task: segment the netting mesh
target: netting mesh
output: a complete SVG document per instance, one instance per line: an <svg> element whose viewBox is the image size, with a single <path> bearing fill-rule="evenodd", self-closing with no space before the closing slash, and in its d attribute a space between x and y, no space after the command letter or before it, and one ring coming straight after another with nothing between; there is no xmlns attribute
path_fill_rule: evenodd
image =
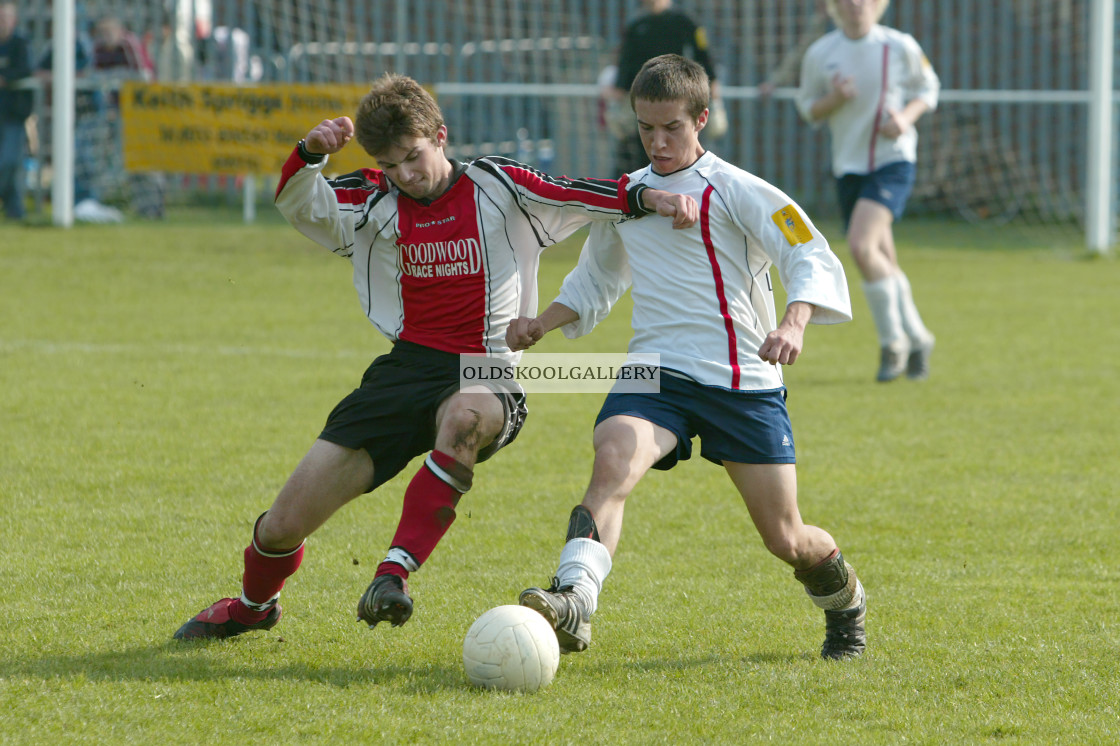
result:
<svg viewBox="0 0 1120 746"><path fill-rule="evenodd" d="M80 82L77 141L81 146L78 168L99 193L130 209L153 212L134 195L230 194L239 198L229 179L201 174L138 178L123 172L114 91L121 78L148 76L159 81L232 81L249 84L297 83L365 83L389 70L402 71L437 89L451 130L452 154L463 157L488 151L518 157L544 169L576 175L613 175L612 141L602 124L596 83L605 67L614 63L625 23L640 10L638 3L621 0L483 0L467 3L443 0L185 0L88 0L80 2L79 33L89 42L97 19L115 15L139 43L150 61L150 73L135 69L87 70ZM939 109L920 122L918 187L908 209L915 213L944 213L971 220L1075 224L1081 219L1086 166L1086 100L1076 96L1088 86L1088 0L917 0L892 3L883 22L914 34L940 74L944 93ZM727 100L732 128L713 148L723 157L777 184L818 215L835 214L827 135L801 123L791 101L804 48L832 26L820 0L679 0L674 4L704 25ZM21 22L40 58L50 47L50 8L41 2L19 1ZM36 121L39 201L50 174L49 97L41 96Z"/></svg>

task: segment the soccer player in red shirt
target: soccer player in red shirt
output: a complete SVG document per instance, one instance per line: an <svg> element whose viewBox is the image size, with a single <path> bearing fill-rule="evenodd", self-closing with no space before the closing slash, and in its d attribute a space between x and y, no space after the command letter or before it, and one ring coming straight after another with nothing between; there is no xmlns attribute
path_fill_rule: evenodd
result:
<svg viewBox="0 0 1120 746"><path fill-rule="evenodd" d="M348 502L388 481L418 455L428 455L405 491L402 513L388 552L358 604L357 616L371 627L385 620L398 627L408 621L413 609L406 579L422 565L453 522L458 501L472 486L475 466L515 439L526 415L524 392L460 384L460 355L481 355L514 364L520 355L505 343L509 321L536 307L536 269L539 252L593 221L617 221L656 212L685 228L694 224L700 210L692 198L613 180L554 178L515 161L494 156L459 163L446 157L447 130L439 107L429 93L411 78L390 74L376 81L361 103L354 121L346 116L320 122L298 144L283 169L276 197L277 207L299 232L352 262L354 285L366 316L394 347L368 367L359 387L337 404L321 433L268 510L258 518L245 553L241 596L221 599L184 624L174 638L222 638L273 627L280 619L279 594L285 580L299 568L305 539ZM380 164L328 181L322 173L326 160L354 139Z"/></svg>

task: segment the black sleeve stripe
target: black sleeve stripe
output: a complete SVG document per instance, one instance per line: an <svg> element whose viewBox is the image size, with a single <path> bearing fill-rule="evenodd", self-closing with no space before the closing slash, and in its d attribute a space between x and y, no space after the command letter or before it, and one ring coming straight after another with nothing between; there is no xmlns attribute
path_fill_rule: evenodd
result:
<svg viewBox="0 0 1120 746"><path fill-rule="evenodd" d="M373 197L365 203L362 216L355 224L355 231L359 230L365 227L369 220L370 215L381 199L388 195L388 193L378 191Z"/></svg>
<svg viewBox="0 0 1120 746"><path fill-rule="evenodd" d="M591 193L607 196L613 196L617 194L617 181L605 179L589 178L555 177L532 168L522 163L500 156L487 156L476 160L474 164L481 167L485 164L492 173L500 174L502 167L516 168L528 171L545 181L566 188L577 189Z"/></svg>
<svg viewBox="0 0 1120 746"><path fill-rule="evenodd" d="M562 177L553 177L526 166L516 161L500 156L486 156L475 161L474 164L483 167L505 181L509 178L504 174L503 167L523 169L560 188L577 190L613 198L618 194L619 184L617 180L604 179L591 177L580 178ZM639 183L627 190L628 213L636 217L653 213L642 204L641 194L650 186Z"/></svg>
<svg viewBox="0 0 1120 746"><path fill-rule="evenodd" d="M498 165L499 161L509 163L516 167L523 167L523 165L505 158L495 157L479 158L471 164L492 175L510 194L514 203L525 217L534 233L540 247L556 244L556 239L549 234L540 218L527 211L521 201L555 208L560 203L531 193L523 194L518 192L508 176ZM617 196L617 183L604 180L595 180L599 183L587 181L597 188L581 190L613 197ZM631 202L631 213L637 215L642 215L650 212L640 205L640 192L646 188L643 184L641 189L628 193L628 198ZM590 212L600 212L606 215L615 215L615 210L582 203L583 208ZM573 180L557 180L542 174L542 178L548 178L550 182L561 186L573 183ZM485 193L482 187L475 182L477 187ZM634 200L638 202L634 210ZM585 180L578 180L581 185Z"/></svg>
<svg viewBox="0 0 1120 746"><path fill-rule="evenodd" d="M361 170L341 175L333 179L327 179L328 183L333 188L348 188L377 189L379 185L370 181Z"/></svg>
<svg viewBox="0 0 1120 746"><path fill-rule="evenodd" d="M483 159L478 159L472 163L495 177L498 181L510 194L514 203L528 222L539 246L546 246L541 237L540 232L532 215L521 206L516 189L511 185L496 166ZM494 204L498 204L476 180L474 186Z"/></svg>
<svg viewBox="0 0 1120 746"><path fill-rule="evenodd" d="M529 223L539 246L544 247L552 245L557 242L555 238L549 234L540 218L525 209L522 205L521 199L548 207L556 207L556 202L538 198L531 193L521 196L509 181L499 169L494 173L495 165L488 163L484 164L476 161L475 164L494 174L502 185L510 192L514 203ZM604 208L599 208L589 205L584 205L584 209L593 212L600 211L604 214L613 215L615 211ZM476 187L485 195L485 189L476 183ZM614 196L617 192L613 190L609 193Z"/></svg>

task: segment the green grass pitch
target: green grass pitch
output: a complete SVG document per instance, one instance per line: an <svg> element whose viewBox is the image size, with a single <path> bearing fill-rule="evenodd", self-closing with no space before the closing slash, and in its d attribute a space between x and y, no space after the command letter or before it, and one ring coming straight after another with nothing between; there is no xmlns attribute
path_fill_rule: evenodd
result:
<svg viewBox="0 0 1120 746"><path fill-rule="evenodd" d="M197 220L60 230L4 226L0 249L0 744L400 743L419 744L837 744L1116 743L1120 738L1120 489L1120 263L1086 259L1074 234L1050 243L1028 233L908 219L898 226L900 250L926 321L938 336L931 381L875 384L876 343L859 284L835 225L823 225L848 268L857 320L847 325L809 328L803 358L786 372L799 457L800 502L805 519L832 531L869 589L869 650L862 659L837 665L817 658L824 622L785 566L766 552L723 471L697 458L668 473L651 473L636 490L587 653L564 658L552 687L530 696L468 688L461 667L461 639L477 615L548 579L555 567L570 508L579 500L589 474L596 395L538 395L519 442L482 467L449 535L412 583L417 611L405 628L366 630L353 611L391 537L410 469L382 489L347 506L309 541L305 564L284 590L285 617L276 629L219 644L174 644L169 637L191 614L240 587L241 555L251 527L318 432L327 413L387 344L360 314L347 263L318 249L273 216L251 228L205 214ZM550 336L539 351L618 351L629 337L626 303L594 335L576 342ZM577 257L578 240L543 255L542 308Z"/></svg>

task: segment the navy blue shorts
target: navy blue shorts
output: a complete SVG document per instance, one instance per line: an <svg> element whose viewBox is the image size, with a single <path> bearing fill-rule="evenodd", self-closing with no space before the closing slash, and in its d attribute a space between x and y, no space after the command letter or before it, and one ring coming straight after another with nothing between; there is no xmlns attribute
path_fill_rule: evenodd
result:
<svg viewBox="0 0 1120 746"><path fill-rule="evenodd" d="M845 174L837 179L837 191L844 227L847 228L857 200L863 198L878 202L889 209L896 220L901 218L915 182L916 165L905 160L886 165L869 174Z"/></svg>
<svg viewBox="0 0 1120 746"><path fill-rule="evenodd" d="M397 341L390 352L375 359L365 372L360 387L349 394L331 412L319 438L347 448L364 449L370 454L374 465L374 481L367 491L371 491L397 474L415 457L433 449L435 442L435 419L439 405L448 397L460 390L460 363L458 354L441 351L404 341ZM516 438L527 415L525 396L509 392L495 392L503 405L506 421L500 434L479 452L477 461L481 463Z"/></svg>
<svg viewBox="0 0 1120 746"><path fill-rule="evenodd" d="M692 438L699 436L701 443L701 457L719 465L725 461L754 464L773 464L796 463L795 450L791 424L785 402L785 389L749 393L704 385L662 372L660 393L609 393L596 419L596 425L611 416L626 415L646 420L671 431L677 436L677 448L652 467L661 470L671 469L678 461L690 459L692 451Z"/></svg>

